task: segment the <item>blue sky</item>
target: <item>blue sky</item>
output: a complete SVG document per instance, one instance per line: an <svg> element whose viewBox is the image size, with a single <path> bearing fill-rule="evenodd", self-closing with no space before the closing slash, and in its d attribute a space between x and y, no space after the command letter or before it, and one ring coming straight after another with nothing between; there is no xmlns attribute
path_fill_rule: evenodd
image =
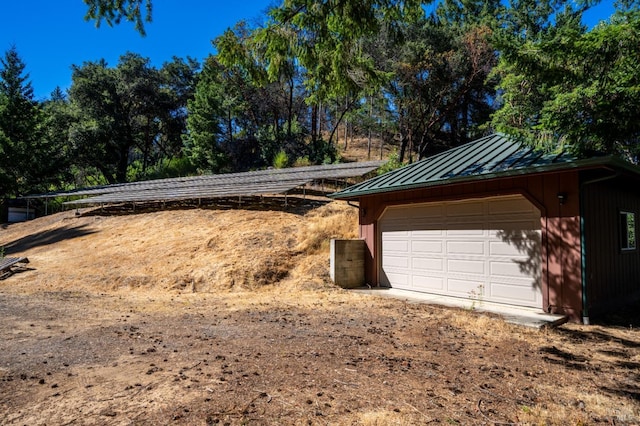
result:
<svg viewBox="0 0 640 426"><path fill-rule="evenodd" d="M214 51L210 41L242 19L252 22L262 19L265 11L275 0L154 0L153 23L146 25L147 36L143 38L134 29L132 23L124 22L112 28L105 24L96 29L93 22L84 22L86 7L82 0L26 0L18 1L4 0L0 10L0 56L14 44L25 64L37 99L46 99L57 85L66 90L71 84L71 64L80 65L86 61L95 61L103 58L112 66L116 66L119 56L129 51L149 58L157 68L174 56L183 57L192 56L200 61ZM589 13L588 24L592 25L609 17L613 11L612 0L605 0L599 7Z"/></svg>
<svg viewBox="0 0 640 426"><path fill-rule="evenodd" d="M104 23L98 28L91 22L84 21L86 6L82 0L3 0L0 9L0 56L14 44L25 64L37 99L47 98L57 85L66 90L71 84L71 65L104 58L110 65L115 66L120 56L128 51L140 54L151 59L153 64L158 67L175 56L184 58L188 56L201 60L214 51L210 41L242 19L251 22L262 17L273 0L154 0L153 22L145 26L147 37L141 37L130 22L122 22L119 26L110 27Z"/></svg>

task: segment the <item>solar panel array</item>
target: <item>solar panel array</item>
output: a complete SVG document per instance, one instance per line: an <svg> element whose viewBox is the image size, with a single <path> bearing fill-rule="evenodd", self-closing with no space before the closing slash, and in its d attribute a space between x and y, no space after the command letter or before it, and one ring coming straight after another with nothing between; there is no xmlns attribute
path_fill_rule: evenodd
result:
<svg viewBox="0 0 640 426"><path fill-rule="evenodd" d="M315 181L344 179L364 176L381 166L385 162L379 161L348 163L280 169L274 169L237 173L163 179L87 188L71 191L29 196L24 198L48 198L64 196L87 197L68 201L64 204L102 204L128 202L172 201L205 198L275 194L283 194L293 189Z"/></svg>

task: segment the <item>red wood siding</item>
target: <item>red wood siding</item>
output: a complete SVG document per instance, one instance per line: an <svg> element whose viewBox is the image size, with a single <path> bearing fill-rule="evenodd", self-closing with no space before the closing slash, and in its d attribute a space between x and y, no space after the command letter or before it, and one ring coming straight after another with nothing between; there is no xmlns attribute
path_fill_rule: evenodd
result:
<svg viewBox="0 0 640 426"><path fill-rule="evenodd" d="M635 251L621 251L619 215L620 211L635 212L636 232L640 227L640 197L637 190L621 179L617 179L585 185L583 191L584 226L586 236L585 253L587 269L587 298L590 316L629 301L640 296L640 245Z"/></svg>
<svg viewBox="0 0 640 426"><path fill-rule="evenodd" d="M479 181L466 184L459 184L365 196L360 199L360 236L366 240L368 252L365 263L367 284L379 285L378 268L380 245L377 226L378 220L386 207L392 205L454 200L516 194L522 194L541 210L542 245L542 279L543 309L551 312L568 314L574 320L579 320L582 308L581 274L579 182L578 171L569 171L561 173L516 177L504 179ZM566 202L561 206L558 197L559 192L565 194Z"/></svg>

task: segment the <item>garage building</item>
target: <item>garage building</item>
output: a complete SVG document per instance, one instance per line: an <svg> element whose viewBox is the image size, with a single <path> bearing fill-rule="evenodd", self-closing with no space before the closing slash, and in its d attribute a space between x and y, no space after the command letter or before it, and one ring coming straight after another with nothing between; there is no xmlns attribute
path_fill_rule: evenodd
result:
<svg viewBox="0 0 640 426"><path fill-rule="evenodd" d="M361 237L366 243L365 276L366 284L464 298L476 298L484 301L539 309L545 312L568 315L573 321L590 321L588 317L612 310L640 296L640 255L636 242L637 221L640 210L640 168L615 157L603 156L579 159L567 154L544 154L522 145L506 136L495 134L469 143L369 180L332 195L336 199L359 200Z"/></svg>

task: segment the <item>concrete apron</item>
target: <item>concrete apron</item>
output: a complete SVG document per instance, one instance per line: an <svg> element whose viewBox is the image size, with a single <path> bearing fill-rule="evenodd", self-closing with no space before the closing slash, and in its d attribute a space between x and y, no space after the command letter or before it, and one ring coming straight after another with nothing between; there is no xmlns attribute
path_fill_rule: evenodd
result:
<svg viewBox="0 0 640 426"><path fill-rule="evenodd" d="M354 291L378 296L389 297L404 300L411 303L423 303L440 305L461 308L475 311L492 313L501 316L508 323L529 327L536 328L554 327L566 323L569 318L565 315L561 315L544 313L540 309L514 306L469 299L417 292L392 288L376 287L362 287L350 291Z"/></svg>

